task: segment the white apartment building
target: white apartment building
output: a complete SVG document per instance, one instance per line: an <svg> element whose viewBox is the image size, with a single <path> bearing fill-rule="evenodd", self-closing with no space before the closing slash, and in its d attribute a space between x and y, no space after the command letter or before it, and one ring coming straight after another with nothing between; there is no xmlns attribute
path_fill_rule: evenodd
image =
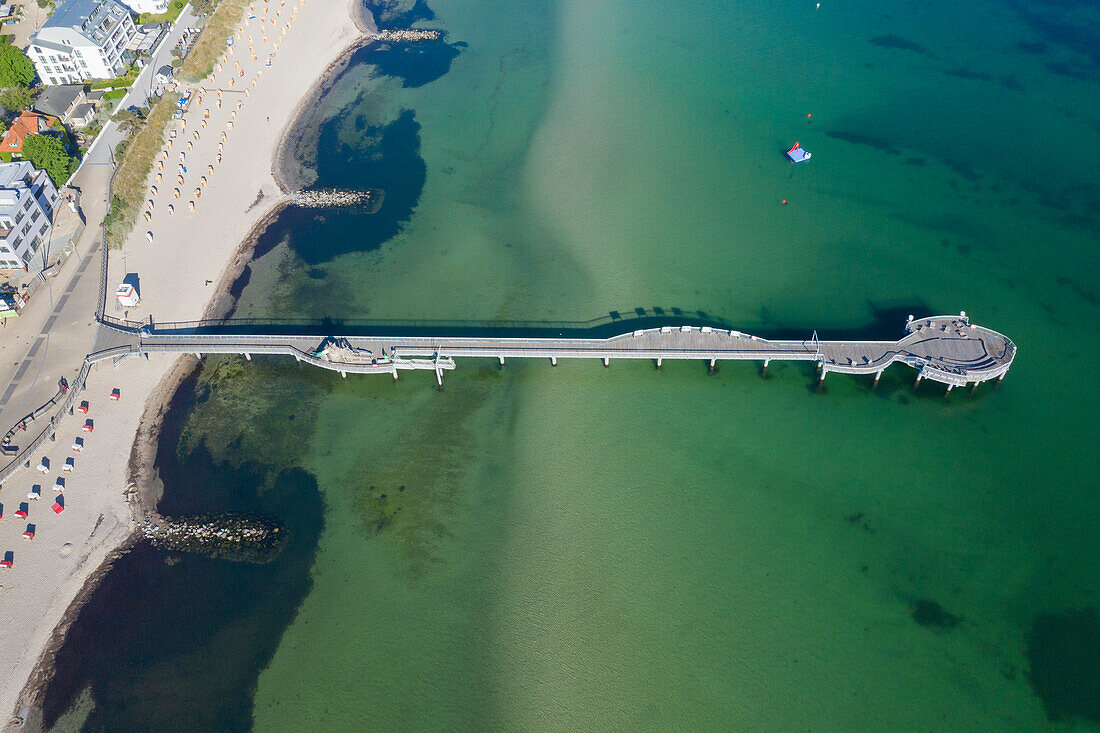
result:
<svg viewBox="0 0 1100 733"><path fill-rule="evenodd" d="M39 31L30 36L27 54L34 64L39 76L46 85L79 84L91 79L109 79L123 74L126 66L122 56L128 44L137 32L128 8L117 0L61 0L53 14Z"/></svg>
<svg viewBox="0 0 1100 733"><path fill-rule="evenodd" d="M41 245L49 240L53 214L58 195L56 189L45 171L36 169L30 162L0 163L0 269L26 269L31 272L40 271L43 265L35 256Z"/></svg>
<svg viewBox="0 0 1100 733"><path fill-rule="evenodd" d="M162 13L166 12L168 8L169 0L124 0L125 4L136 13Z"/></svg>

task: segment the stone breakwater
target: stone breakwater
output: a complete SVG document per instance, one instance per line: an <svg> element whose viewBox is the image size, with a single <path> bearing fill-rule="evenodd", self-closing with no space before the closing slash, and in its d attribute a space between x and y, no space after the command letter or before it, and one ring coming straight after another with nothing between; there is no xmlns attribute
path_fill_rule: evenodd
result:
<svg viewBox="0 0 1100 733"><path fill-rule="evenodd" d="M236 514L219 514L184 517L156 517L142 523L139 528L142 536L157 548L170 551L196 553L210 557L243 562L266 563L274 559L285 539L286 533L279 524L265 518Z"/></svg>
<svg viewBox="0 0 1100 733"><path fill-rule="evenodd" d="M437 30L425 30L404 29L400 30L382 30L368 35L367 38L371 40L377 40L391 42L412 42L426 40L437 40L442 37L442 33Z"/></svg>
<svg viewBox="0 0 1100 733"><path fill-rule="evenodd" d="M301 191L288 196L289 202L293 205L306 208L360 207L369 209L369 213L374 213L381 205L384 191L378 190L371 190L361 191L341 189L320 189L322 190Z"/></svg>

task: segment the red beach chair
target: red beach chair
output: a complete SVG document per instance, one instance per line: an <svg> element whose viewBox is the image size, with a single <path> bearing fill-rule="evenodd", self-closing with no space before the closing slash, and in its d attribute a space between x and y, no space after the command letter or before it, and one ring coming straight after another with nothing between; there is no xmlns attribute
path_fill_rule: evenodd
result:
<svg viewBox="0 0 1100 733"><path fill-rule="evenodd" d="M88 419L81 428L83 432L90 433L94 432L94 424L92 420Z"/></svg>
<svg viewBox="0 0 1100 733"><path fill-rule="evenodd" d="M35 535L34 529L32 525L28 525L27 529L23 533L22 535L25 540L33 540Z"/></svg>
<svg viewBox="0 0 1100 733"><path fill-rule="evenodd" d="M61 514L64 510L64 506L60 500L55 502L52 506L53 511L57 514Z"/></svg>
<svg viewBox="0 0 1100 733"><path fill-rule="evenodd" d="M26 502L20 503L19 509L15 512L15 516L21 519L27 519L29 510L29 506Z"/></svg>
<svg viewBox="0 0 1100 733"><path fill-rule="evenodd" d="M0 560L0 568L7 570L8 569L12 568L13 564L13 560L6 556L3 560Z"/></svg>
<svg viewBox="0 0 1100 733"><path fill-rule="evenodd" d="M120 388L114 388L109 396L111 400L116 402L120 400Z"/></svg>
<svg viewBox="0 0 1100 733"><path fill-rule="evenodd" d="M82 401L78 407L77 406L77 411L82 414L87 414L89 411L89 403L86 401Z"/></svg>

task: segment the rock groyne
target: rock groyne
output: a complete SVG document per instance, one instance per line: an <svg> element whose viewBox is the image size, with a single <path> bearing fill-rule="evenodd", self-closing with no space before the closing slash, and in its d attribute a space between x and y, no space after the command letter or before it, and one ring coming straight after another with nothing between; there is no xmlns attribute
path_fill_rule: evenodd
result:
<svg viewBox="0 0 1100 733"><path fill-rule="evenodd" d="M428 30L403 29L399 30L382 30L368 35L367 39L391 42L413 42L425 40L437 40L442 37L442 33L437 30Z"/></svg>
<svg viewBox="0 0 1100 733"><path fill-rule="evenodd" d="M367 213L375 213L381 205L384 194L383 190L377 189L362 191L343 189L322 189L302 191L288 195L289 202L293 205L304 208L358 207L367 209Z"/></svg>
<svg viewBox="0 0 1100 733"><path fill-rule="evenodd" d="M274 559L285 540L286 533L278 523L265 518L239 514L218 514L178 517L167 517L157 516L139 524L141 535L157 548L170 551L196 553L210 557L242 562L265 563Z"/></svg>

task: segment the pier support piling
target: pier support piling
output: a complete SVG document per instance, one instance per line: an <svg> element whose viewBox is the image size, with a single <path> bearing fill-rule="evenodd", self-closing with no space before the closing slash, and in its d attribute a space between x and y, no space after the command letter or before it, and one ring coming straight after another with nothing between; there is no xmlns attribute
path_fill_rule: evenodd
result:
<svg viewBox="0 0 1100 733"><path fill-rule="evenodd" d="M502 356L500 356L498 357L500 366L504 366L505 362L505 358Z"/></svg>
<svg viewBox="0 0 1100 733"><path fill-rule="evenodd" d="M340 371L341 376L346 379L346 372L344 371Z"/></svg>
<svg viewBox="0 0 1100 733"><path fill-rule="evenodd" d="M552 366L557 366L557 360L556 356L551 356L550 358Z"/></svg>
<svg viewBox="0 0 1100 733"><path fill-rule="evenodd" d="M442 374L442 369L435 369L436 373L437 383L439 387L443 387Z"/></svg>
<svg viewBox="0 0 1100 733"><path fill-rule="evenodd" d="M393 378L396 382L399 378L398 374L398 370L395 368L392 373Z"/></svg>
<svg viewBox="0 0 1100 733"><path fill-rule="evenodd" d="M250 353L246 352L245 351L244 355L247 361L251 361L251 357Z"/></svg>
<svg viewBox="0 0 1100 733"><path fill-rule="evenodd" d="M923 377L923 375L919 373L918 372L914 385L914 387L918 387Z"/></svg>
<svg viewBox="0 0 1100 733"><path fill-rule="evenodd" d="M716 367L717 359L711 358L708 364L708 374L713 375L716 371Z"/></svg>
<svg viewBox="0 0 1100 733"><path fill-rule="evenodd" d="M609 357L604 357L603 360L603 364L604 368L609 367L610 361Z"/></svg>
<svg viewBox="0 0 1100 733"><path fill-rule="evenodd" d="M878 385L884 370L880 370L875 373L873 382L872 389L875 389Z"/></svg>
<svg viewBox="0 0 1100 733"><path fill-rule="evenodd" d="M656 360L656 368L659 369L662 367L662 363L663 361L662 357L658 357Z"/></svg>

